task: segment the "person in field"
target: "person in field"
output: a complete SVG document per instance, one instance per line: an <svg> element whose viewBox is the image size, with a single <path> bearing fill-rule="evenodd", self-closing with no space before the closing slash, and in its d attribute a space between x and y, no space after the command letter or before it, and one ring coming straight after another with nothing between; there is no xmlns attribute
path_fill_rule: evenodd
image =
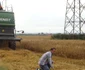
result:
<svg viewBox="0 0 85 70"><path fill-rule="evenodd" d="M4 10L3 9L0 2L0 10Z"/></svg>
<svg viewBox="0 0 85 70"><path fill-rule="evenodd" d="M41 70L50 70L51 66L53 69L53 64L52 66L53 63L52 58L52 54L55 52L56 48L51 48L50 51L48 51L42 55L38 63L40 67Z"/></svg>

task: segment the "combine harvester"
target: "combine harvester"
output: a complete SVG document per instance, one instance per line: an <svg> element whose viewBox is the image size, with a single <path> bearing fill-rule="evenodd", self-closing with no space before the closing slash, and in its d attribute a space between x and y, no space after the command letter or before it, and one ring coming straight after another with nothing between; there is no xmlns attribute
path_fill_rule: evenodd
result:
<svg viewBox="0 0 85 70"><path fill-rule="evenodd" d="M4 44L5 41L8 45L8 47L14 50L16 49L16 41L21 41L21 38L16 38L16 33L15 30L16 32L15 26L15 22L13 9L11 6L10 8L5 5L5 9L3 6L4 5L0 3L0 46Z"/></svg>

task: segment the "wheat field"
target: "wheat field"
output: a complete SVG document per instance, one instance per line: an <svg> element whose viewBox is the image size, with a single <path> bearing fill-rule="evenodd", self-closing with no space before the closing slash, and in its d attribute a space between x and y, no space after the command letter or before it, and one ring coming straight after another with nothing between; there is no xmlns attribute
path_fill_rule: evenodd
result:
<svg viewBox="0 0 85 70"><path fill-rule="evenodd" d="M54 62L54 70L85 70L85 41L83 40L53 40L52 41L51 36L17 36L23 39L22 40L21 42L17 42L17 46L16 50L12 50L7 47L4 47L0 49L0 70L36 70L36 68L39 68L38 63L38 61L42 54L47 51L52 47L55 47L56 49L56 51L52 58Z"/></svg>
<svg viewBox="0 0 85 70"><path fill-rule="evenodd" d="M55 40L51 39L51 38L50 34L49 36L22 36L23 40L22 39L21 47L28 49L32 51L34 51L41 52L41 53L49 50L50 48L55 47L56 48L56 52L55 55L64 57L69 58L70 58L74 59L72 58L77 59L82 59L83 58L84 60L85 56L85 40Z"/></svg>

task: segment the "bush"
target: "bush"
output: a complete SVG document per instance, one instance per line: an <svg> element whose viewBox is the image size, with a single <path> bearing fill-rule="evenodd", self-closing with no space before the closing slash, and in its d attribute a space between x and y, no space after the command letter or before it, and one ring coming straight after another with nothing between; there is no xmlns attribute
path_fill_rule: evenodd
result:
<svg viewBox="0 0 85 70"><path fill-rule="evenodd" d="M53 39L78 39L85 40L85 34L62 34L58 33L60 34L55 34L50 37Z"/></svg>

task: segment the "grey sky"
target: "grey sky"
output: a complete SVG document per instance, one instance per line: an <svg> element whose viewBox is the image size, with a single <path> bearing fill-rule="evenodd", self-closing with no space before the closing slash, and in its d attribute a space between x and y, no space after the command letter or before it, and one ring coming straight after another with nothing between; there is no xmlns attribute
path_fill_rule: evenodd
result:
<svg viewBox="0 0 85 70"><path fill-rule="evenodd" d="M17 30L24 30L26 34L27 33L38 33L42 32L47 33L62 33L64 32L63 28L64 28L65 15L66 5L66 0L7 0L7 2L12 4L15 15L15 19L16 27Z"/></svg>

